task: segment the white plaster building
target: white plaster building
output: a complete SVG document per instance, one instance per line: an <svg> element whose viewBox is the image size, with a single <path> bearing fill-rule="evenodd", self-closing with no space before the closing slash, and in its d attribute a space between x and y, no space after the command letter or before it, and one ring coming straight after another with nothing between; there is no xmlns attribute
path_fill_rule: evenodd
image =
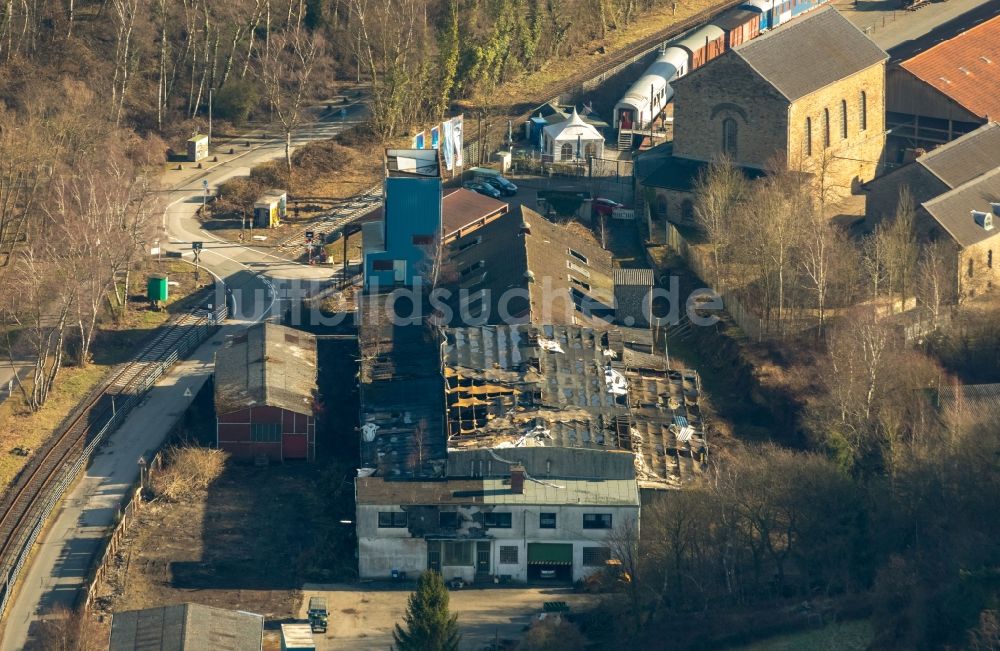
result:
<svg viewBox="0 0 1000 651"><path fill-rule="evenodd" d="M551 157L552 161L586 160L591 157L601 158L603 154L604 138L597 128L583 120L574 108L571 117L565 121L543 127L543 153Z"/></svg>
<svg viewBox="0 0 1000 651"><path fill-rule="evenodd" d="M437 481L386 481L381 477L358 478L356 485L360 577L365 578L388 578L395 569L412 577L430 568L441 572L446 581L458 577L470 582L508 576L513 581L575 581L604 568L612 554L607 541L612 531L628 522L639 523L639 496L634 474L633 455L626 452L552 448L511 448L494 450L451 451L448 461L448 479Z"/></svg>

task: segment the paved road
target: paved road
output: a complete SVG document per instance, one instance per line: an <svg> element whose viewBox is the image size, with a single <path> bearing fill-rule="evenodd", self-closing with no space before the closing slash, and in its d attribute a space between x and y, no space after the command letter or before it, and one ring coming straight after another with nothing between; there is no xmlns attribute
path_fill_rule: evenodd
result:
<svg viewBox="0 0 1000 651"><path fill-rule="evenodd" d="M993 0L951 0L930 3L914 11L898 9L898 3L890 1L861 1L856 4L851 1L837 0L834 4L841 13L860 29L866 32L876 44L888 51L897 48L908 56L933 44L934 39L928 39L929 33L938 32L940 27L950 24L953 28L958 27L953 33L970 27L986 18L1000 13L1000 4ZM893 51L893 59L901 58Z"/></svg>
<svg viewBox="0 0 1000 651"><path fill-rule="evenodd" d="M29 568L22 575L19 592L8 608L0 651L18 651L30 644L36 622L56 605L72 605L105 531L114 522L117 506L137 479L139 456L156 450L212 372L214 354L226 337L248 324L280 313L282 303L294 297L294 292L319 288L331 277L333 269L304 265L279 258L268 252L219 240L201 229L195 217L203 192L203 181L208 181L210 191L232 176L248 173L251 165L283 155L283 144L277 138L233 155L220 155L220 162L201 170L185 170L168 172L163 222L169 249L186 252L190 258L190 241L204 241L201 264L233 289L237 318L194 352L193 356L170 371L151 389L149 395L114 434L51 519L50 529L36 544L36 553ZM334 120L306 125L292 139L297 146L312 140L329 138L361 115L362 107L349 107L345 122L336 113Z"/></svg>

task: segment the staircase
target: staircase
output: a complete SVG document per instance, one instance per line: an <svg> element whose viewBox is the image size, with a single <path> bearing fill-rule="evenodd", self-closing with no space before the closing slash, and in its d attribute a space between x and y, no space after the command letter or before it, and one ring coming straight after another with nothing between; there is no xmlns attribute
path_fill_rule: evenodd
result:
<svg viewBox="0 0 1000 651"><path fill-rule="evenodd" d="M631 130L619 129L617 148L621 151L629 151L632 149L633 139L633 134Z"/></svg>

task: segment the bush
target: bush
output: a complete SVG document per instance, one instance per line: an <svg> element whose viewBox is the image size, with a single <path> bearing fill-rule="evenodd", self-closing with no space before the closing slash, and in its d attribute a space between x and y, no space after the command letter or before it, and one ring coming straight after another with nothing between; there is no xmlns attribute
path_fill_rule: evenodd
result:
<svg viewBox="0 0 1000 651"><path fill-rule="evenodd" d="M240 79L230 79L214 96L213 111L218 117L230 120L234 126L242 125L259 102L259 93L257 87L249 81Z"/></svg>
<svg viewBox="0 0 1000 651"><path fill-rule="evenodd" d="M252 168L250 172L250 180L259 184L263 189L277 188L290 190L290 186L288 173L283 162L279 161L270 161L272 162L263 163Z"/></svg>
<svg viewBox="0 0 1000 651"><path fill-rule="evenodd" d="M253 205L263 192L264 188L262 183L247 177L235 177L220 185L218 191L218 208L222 210L232 210L236 211L245 210L251 215L253 209Z"/></svg>
<svg viewBox="0 0 1000 651"><path fill-rule="evenodd" d="M195 497L210 486L224 471L228 453L220 450L191 446L174 446L166 451L166 468L152 475L152 486L156 495L173 502L185 501Z"/></svg>
<svg viewBox="0 0 1000 651"><path fill-rule="evenodd" d="M575 625L561 617L549 615L544 620L536 620L517 647L517 651L573 651L584 648L586 644L586 640Z"/></svg>

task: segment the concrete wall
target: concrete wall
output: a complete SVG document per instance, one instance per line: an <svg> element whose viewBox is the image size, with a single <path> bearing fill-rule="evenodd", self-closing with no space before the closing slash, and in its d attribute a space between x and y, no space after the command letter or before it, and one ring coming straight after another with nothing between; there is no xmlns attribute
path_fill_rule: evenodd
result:
<svg viewBox="0 0 1000 651"><path fill-rule="evenodd" d="M828 191L828 196L843 196L860 191L859 184L872 180L880 169L885 145L885 107L884 103L885 71L884 63L880 63L795 101L788 109L788 148L787 157L789 168L813 173ZM842 100L846 101L848 130L846 138L842 138ZM825 110L829 112L830 140L826 146L824 136ZM807 118L811 120L811 152L807 146L806 127ZM863 130L861 92L865 93L865 127Z"/></svg>
<svg viewBox="0 0 1000 651"><path fill-rule="evenodd" d="M730 118L737 123L737 149L734 160L740 164L763 168L775 154L785 151L787 109L788 101L765 82L741 59L730 51L718 59L675 82L674 112L675 130L673 152L675 156L707 161L716 159L722 151L723 139L722 126L725 119Z"/></svg>
<svg viewBox="0 0 1000 651"><path fill-rule="evenodd" d="M639 506L531 506L470 507L441 506L438 511L459 511L466 520L451 539L490 542L490 575L510 575L515 581L526 581L528 577L527 548L528 543L573 543L573 581L581 578L601 568L583 566L583 547L605 546L613 529L583 529L583 513L611 513L614 527L639 516ZM407 528L378 528L378 512L383 511L411 511L408 507L393 506L357 505L357 532L359 543L359 570L361 578L382 578L390 576L393 568L416 574L427 568L427 544L422 536L430 534L443 539L447 535L439 531L412 532L416 525L412 520ZM511 528L482 528L470 523L474 515L486 511L497 513L511 513ZM442 575L447 579L459 576L470 582L476 577L475 550L473 548L473 566L442 566ZM500 564L499 551L500 546L517 546L519 562L515 565ZM543 529L538 526L541 512L556 514L556 529ZM413 507L423 510L430 507Z"/></svg>

